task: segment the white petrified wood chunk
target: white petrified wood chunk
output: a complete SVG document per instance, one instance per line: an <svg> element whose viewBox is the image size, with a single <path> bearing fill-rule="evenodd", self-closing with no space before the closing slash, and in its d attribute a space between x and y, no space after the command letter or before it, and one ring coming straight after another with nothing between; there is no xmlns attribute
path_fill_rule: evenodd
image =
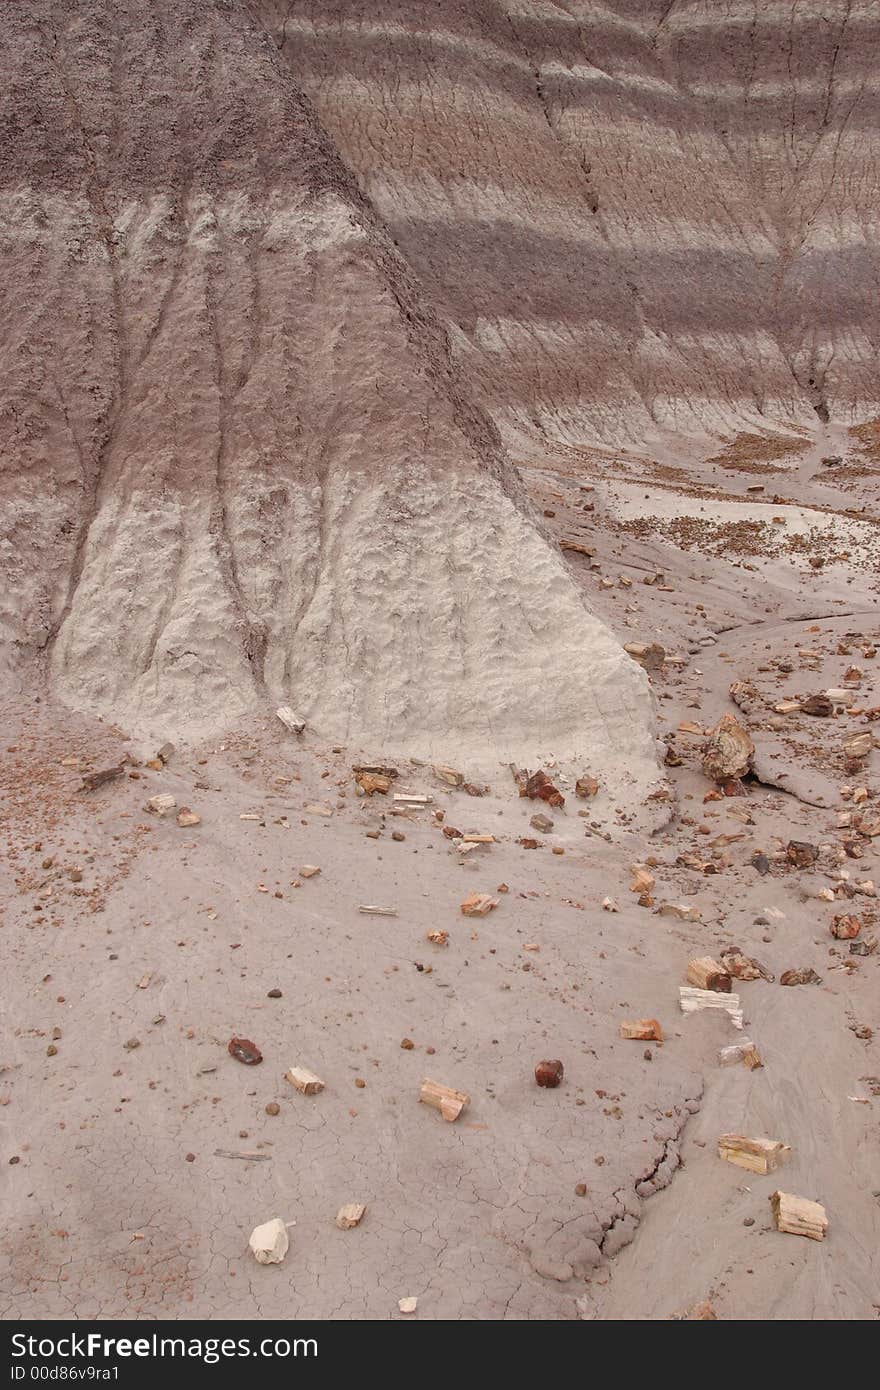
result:
<svg viewBox="0 0 880 1390"><path fill-rule="evenodd" d="M249 1247L257 1262L263 1264L282 1263L289 1247L289 1239L286 1225L281 1219L276 1217L258 1226L252 1231L249 1241Z"/></svg>
<svg viewBox="0 0 880 1390"><path fill-rule="evenodd" d="M740 1030L743 1025L743 1016L738 993L722 993L685 986L680 986L679 991L681 1012L691 1013L707 1009L719 1009L727 1012L734 1026Z"/></svg>

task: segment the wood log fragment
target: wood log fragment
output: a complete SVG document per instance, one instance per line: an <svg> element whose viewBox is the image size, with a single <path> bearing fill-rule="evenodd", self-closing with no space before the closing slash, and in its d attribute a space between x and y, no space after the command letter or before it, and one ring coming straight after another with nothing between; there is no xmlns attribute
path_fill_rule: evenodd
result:
<svg viewBox="0 0 880 1390"><path fill-rule="evenodd" d="M289 1238L285 1224L281 1219L276 1217L254 1229L249 1239L249 1247L257 1262L262 1264L281 1263L285 1257L289 1247Z"/></svg>
<svg viewBox="0 0 880 1390"><path fill-rule="evenodd" d="M492 898L489 894L472 893L460 904L460 912L467 917L481 917L486 915L498 905L498 900Z"/></svg>
<svg viewBox="0 0 880 1390"><path fill-rule="evenodd" d="M831 933L836 939L847 940L855 938L861 930L861 922L859 918L851 914L835 915L832 922Z"/></svg>
<svg viewBox="0 0 880 1390"><path fill-rule="evenodd" d="M527 769L518 769L513 762L508 765L519 792L520 797L526 797L527 794L526 789L528 783L529 775Z"/></svg>
<svg viewBox="0 0 880 1390"><path fill-rule="evenodd" d="M807 842L800 842L791 840L786 847L786 855L788 862L792 863L795 867L803 869L808 868L815 864L819 856L819 852L816 846Z"/></svg>
<svg viewBox="0 0 880 1390"><path fill-rule="evenodd" d="M778 979L781 986L795 986L805 984L821 984L821 978L811 966L784 971Z"/></svg>
<svg viewBox="0 0 880 1390"><path fill-rule="evenodd" d="M645 867L638 865L632 865L633 880L630 885L629 891L638 894L649 894L655 885L656 880L654 875Z"/></svg>
<svg viewBox="0 0 880 1390"><path fill-rule="evenodd" d="M731 978L729 973L711 957L694 958L689 962L687 970L687 979L690 984L702 990L708 990L719 993L731 993Z"/></svg>
<svg viewBox="0 0 880 1390"><path fill-rule="evenodd" d="M342 1230L351 1229L359 1225L366 1211L366 1205L357 1203L347 1203L340 1208L335 1219L336 1226Z"/></svg>
<svg viewBox="0 0 880 1390"><path fill-rule="evenodd" d="M391 787L391 779L384 774L364 771L357 774L355 781L362 794L371 796L375 793L387 794Z"/></svg>
<svg viewBox="0 0 880 1390"><path fill-rule="evenodd" d="M318 1076L307 1069L300 1067L291 1067L286 1074L286 1078L300 1093L311 1096L317 1094L324 1089L325 1084Z"/></svg>
<svg viewBox="0 0 880 1390"><path fill-rule="evenodd" d="M419 1101L439 1110L443 1119L453 1123L470 1103L470 1097L465 1093L425 1078L422 1083L419 1097Z"/></svg>
<svg viewBox="0 0 880 1390"><path fill-rule="evenodd" d="M658 1020L651 1018L633 1021L629 1020L622 1020L619 1026L620 1037L624 1039L646 1041L663 1041L663 1033L662 1028Z"/></svg>
<svg viewBox="0 0 880 1390"><path fill-rule="evenodd" d="M599 788L599 782L595 777L588 775L584 775L576 780L575 789L576 794L579 798L588 799L598 794Z"/></svg>
<svg viewBox="0 0 880 1390"><path fill-rule="evenodd" d="M560 1085L564 1076L564 1066L561 1060L555 1059L553 1060L543 1060L537 1063L535 1069L535 1079L538 1087L554 1089Z"/></svg>
<svg viewBox="0 0 880 1390"><path fill-rule="evenodd" d="M82 791L92 791L105 784L122 777L125 771L125 762L116 766L97 772L84 775L80 789Z"/></svg>
<svg viewBox="0 0 880 1390"><path fill-rule="evenodd" d="M662 670L666 654L665 649L661 644L653 643L624 643L624 649L634 661L648 671Z"/></svg>
<svg viewBox="0 0 880 1390"><path fill-rule="evenodd" d="M680 1008L683 1013L691 1013L707 1009L720 1009L726 1011L735 1027L742 1030L743 1016L738 993L719 993L682 985L679 989Z"/></svg>
<svg viewBox="0 0 880 1390"><path fill-rule="evenodd" d="M746 981L762 978L770 982L774 982L775 976L755 958L748 957L737 947L728 947L721 954L722 963L732 977Z"/></svg>
<svg viewBox="0 0 880 1390"><path fill-rule="evenodd" d="M702 914L699 908L683 904L665 902L658 905L656 910L657 915L669 916L686 921L702 921Z"/></svg>
<svg viewBox="0 0 880 1390"><path fill-rule="evenodd" d="M288 706L281 706L276 711L276 717L292 732L298 735L302 734L306 726L306 721L298 716L292 708Z"/></svg>
<svg viewBox="0 0 880 1390"><path fill-rule="evenodd" d="M724 1160L753 1172L761 1174L766 1174L773 1171L790 1155L791 1149L781 1141L771 1140L763 1138L750 1138L737 1134L725 1134L718 1139L718 1155Z"/></svg>
<svg viewBox="0 0 880 1390"><path fill-rule="evenodd" d="M464 774L450 767L439 765L433 765L432 770L439 779L448 785L455 787L462 786L465 781Z"/></svg>
<svg viewBox="0 0 880 1390"><path fill-rule="evenodd" d="M770 1197L773 1219L777 1230L781 1232L802 1235L815 1240L823 1241L829 1224L825 1208L817 1202L777 1190Z"/></svg>
<svg viewBox="0 0 880 1390"><path fill-rule="evenodd" d="M527 778L524 795L531 799L542 799L550 805L561 808L565 803L565 797L553 784L541 768Z"/></svg>
<svg viewBox="0 0 880 1390"><path fill-rule="evenodd" d="M255 1151L235 1151L218 1148L214 1150L214 1155L221 1157L239 1160L254 1161L269 1161L272 1155Z"/></svg>
<svg viewBox="0 0 880 1390"><path fill-rule="evenodd" d="M748 1039L744 1039L740 1042L719 1049L718 1058L720 1065L724 1066L744 1063L750 1070L762 1067L763 1061L754 1043Z"/></svg>

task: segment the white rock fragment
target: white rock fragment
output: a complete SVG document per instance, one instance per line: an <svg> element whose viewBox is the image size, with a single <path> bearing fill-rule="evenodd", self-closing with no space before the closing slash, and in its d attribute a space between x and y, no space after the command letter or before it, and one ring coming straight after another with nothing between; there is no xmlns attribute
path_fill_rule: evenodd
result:
<svg viewBox="0 0 880 1390"><path fill-rule="evenodd" d="M252 1231L249 1241L249 1247L256 1261L261 1264L282 1263L290 1246L286 1225L281 1219L276 1217L258 1226Z"/></svg>
<svg viewBox="0 0 880 1390"><path fill-rule="evenodd" d="M146 809L151 812L160 816L164 816L176 807L176 799L171 794L159 794L149 798L146 804Z"/></svg>
<svg viewBox="0 0 880 1390"><path fill-rule="evenodd" d="M743 1012L740 1006L740 996L734 993L722 993L686 986L679 987L680 1006L682 1013L690 1013L708 1009L720 1009L727 1012L734 1026L741 1030L743 1026Z"/></svg>
<svg viewBox="0 0 880 1390"><path fill-rule="evenodd" d="M401 1298L398 1302L399 1311L403 1314L411 1314L416 1311L418 1304L418 1298L414 1296Z"/></svg>
<svg viewBox="0 0 880 1390"><path fill-rule="evenodd" d="M357 1203L347 1203L340 1208L335 1219L335 1223L338 1228L344 1230L351 1229L359 1225L366 1211L366 1205Z"/></svg>
<svg viewBox="0 0 880 1390"><path fill-rule="evenodd" d="M306 1068L297 1066L292 1066L285 1075L287 1080L301 1093L310 1096L318 1094L324 1089L325 1084L321 1078Z"/></svg>
<svg viewBox="0 0 880 1390"><path fill-rule="evenodd" d="M764 908L755 920L757 925L772 925L786 920L784 912L777 908L770 906Z"/></svg>
<svg viewBox="0 0 880 1390"><path fill-rule="evenodd" d="M439 765L433 765L432 770L437 777L448 785L455 787L462 786L465 780L464 774L450 767Z"/></svg>
<svg viewBox="0 0 880 1390"><path fill-rule="evenodd" d="M658 915L671 916L681 920L694 922L702 920L702 913L698 907L664 901L655 909Z"/></svg>
<svg viewBox="0 0 880 1390"><path fill-rule="evenodd" d="M276 711L276 717L292 732L298 735L302 734L306 726L306 721L298 717L290 706L281 706Z"/></svg>

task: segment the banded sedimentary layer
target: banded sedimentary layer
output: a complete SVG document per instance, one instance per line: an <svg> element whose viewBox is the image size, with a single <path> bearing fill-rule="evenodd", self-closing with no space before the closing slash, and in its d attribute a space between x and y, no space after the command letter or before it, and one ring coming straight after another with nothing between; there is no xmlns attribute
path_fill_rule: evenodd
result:
<svg viewBox="0 0 880 1390"><path fill-rule="evenodd" d="M646 784L655 770L646 679L595 617L530 514L489 417L472 401L442 322L408 263L314 115L277 43L243 3L206 0L92 0L75 7L24 0L3 8L0 240L4 326L0 342L1 662L8 671L42 655L62 698L133 728L202 733L283 698L325 735L425 753L456 750L486 761L546 750L603 760L609 784Z"/></svg>
<svg viewBox="0 0 880 1390"><path fill-rule="evenodd" d="M665 430L698 433L864 419L878 413L876 362L880 323L877 172L880 15L874 0L438 0L330 0L258 0L256 7L347 161L452 329L455 347L481 400L516 449L536 442L640 442Z"/></svg>

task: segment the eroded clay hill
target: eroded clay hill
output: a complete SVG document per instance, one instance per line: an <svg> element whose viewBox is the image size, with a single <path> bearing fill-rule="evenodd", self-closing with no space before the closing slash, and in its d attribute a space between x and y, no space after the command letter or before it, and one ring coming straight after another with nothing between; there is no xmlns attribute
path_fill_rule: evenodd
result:
<svg viewBox="0 0 880 1390"><path fill-rule="evenodd" d="M878 276L878 71L880 12L874 0L377 0L258 0L256 6L352 169L455 332L455 350L504 436L519 450L552 442L641 442L664 430L699 432L857 421L877 414Z"/></svg>
<svg viewBox="0 0 880 1390"><path fill-rule="evenodd" d="M3 262L0 355L0 485L2 489L0 669L20 672L41 658L63 699L136 730L206 731L280 698L292 702L325 736L425 752L446 747L508 757L549 750L603 761L606 781L648 782L655 773L647 682L585 605L558 552L540 532L503 460L495 425L470 399L441 321L299 89L288 55L244 4L189 0L92 0L74 7L22 0L3 8L0 240Z"/></svg>

